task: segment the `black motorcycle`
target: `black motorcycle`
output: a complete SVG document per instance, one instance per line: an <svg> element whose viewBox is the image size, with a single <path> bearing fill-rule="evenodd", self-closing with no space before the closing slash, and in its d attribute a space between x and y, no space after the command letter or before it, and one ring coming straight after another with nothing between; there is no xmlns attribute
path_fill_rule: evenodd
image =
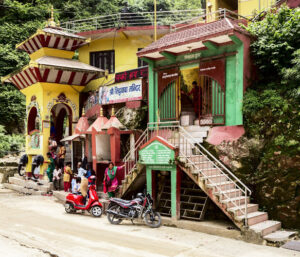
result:
<svg viewBox="0 0 300 257"><path fill-rule="evenodd" d="M161 217L159 213L153 210L152 206L153 204L153 199L149 193L138 193L136 197L132 200L125 200L118 198L111 198L110 203L106 212L108 220L112 224L119 224L125 219L131 220L133 224L133 219L143 219L144 221L149 227L156 228L160 227L161 223Z"/></svg>

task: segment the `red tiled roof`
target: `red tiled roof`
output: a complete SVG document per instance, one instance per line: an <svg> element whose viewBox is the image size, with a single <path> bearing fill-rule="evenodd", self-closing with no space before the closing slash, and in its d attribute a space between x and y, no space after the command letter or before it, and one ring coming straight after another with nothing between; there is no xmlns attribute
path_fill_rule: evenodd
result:
<svg viewBox="0 0 300 257"><path fill-rule="evenodd" d="M228 32L236 30L244 33L246 32L243 28L239 26L240 20L233 20L226 18L213 22L202 24L201 23L197 24L192 27L171 33L168 34L144 48L136 54L139 56L143 56L144 54L158 51L162 51L164 49L169 48L175 45L179 45L187 43L198 39L201 40L207 39L207 38L216 34Z"/></svg>

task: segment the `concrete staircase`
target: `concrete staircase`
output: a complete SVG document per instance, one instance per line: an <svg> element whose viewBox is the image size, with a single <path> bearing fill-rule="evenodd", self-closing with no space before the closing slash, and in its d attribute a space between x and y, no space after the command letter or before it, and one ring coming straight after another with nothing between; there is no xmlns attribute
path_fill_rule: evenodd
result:
<svg viewBox="0 0 300 257"><path fill-rule="evenodd" d="M211 154L200 144L207 135L209 127L191 126L183 127L168 123L161 126L158 132L153 133L153 129L147 129L137 141L134 152L135 159L130 161L130 152L124 160L126 167L126 175L123 186L123 190L127 190L135 180L136 176L136 168L138 164L138 153L139 147L156 135L163 137L171 144L179 149L179 156L177 164L202 191L222 210L225 215L231 219L233 223L245 233L258 238L261 242L265 240L273 242L279 238L283 242L295 237L297 233L292 231L285 231L281 229L281 222L272 220L269 220L268 213L260 210L258 204L250 202L250 198L251 192L244 183L237 178L233 173ZM157 126L152 124L150 126Z"/></svg>
<svg viewBox="0 0 300 257"><path fill-rule="evenodd" d="M13 177L9 177L9 183L5 183L3 184L4 188L10 189L24 194L31 195L41 195L46 194L52 191L53 187L52 183L47 181L48 180L40 180L37 182L31 180L27 180L23 177L18 175L19 174L15 174Z"/></svg>

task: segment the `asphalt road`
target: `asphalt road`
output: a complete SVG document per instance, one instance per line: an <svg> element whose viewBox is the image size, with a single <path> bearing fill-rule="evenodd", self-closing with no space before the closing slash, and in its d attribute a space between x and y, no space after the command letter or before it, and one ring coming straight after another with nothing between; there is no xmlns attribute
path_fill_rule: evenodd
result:
<svg viewBox="0 0 300 257"><path fill-rule="evenodd" d="M94 256L179 256L224 257L281 257L300 256L300 253L288 250L246 243L241 241L170 227L163 227L156 229L149 228L142 224L133 225L129 222L125 222L120 225L110 225L105 215L100 218L94 218L86 214L66 214L62 205L56 202L52 197L34 196L26 196L0 189L0 256L13 257L73 256Z"/></svg>

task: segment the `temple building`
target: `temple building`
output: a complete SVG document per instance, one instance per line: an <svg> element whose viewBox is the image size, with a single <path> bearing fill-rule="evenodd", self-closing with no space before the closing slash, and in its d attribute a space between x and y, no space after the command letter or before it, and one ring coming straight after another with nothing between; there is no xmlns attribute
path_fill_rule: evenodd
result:
<svg viewBox="0 0 300 257"><path fill-rule="evenodd" d="M79 99L80 93L90 81L104 76L104 70L89 65L74 59L75 50L89 43L88 38L67 32L56 26L52 16L45 28L40 30L23 42L16 46L19 49L25 51L29 54L30 60L29 64L21 69L3 78L2 81L12 83L26 96L26 152L29 158L29 162L26 171L30 174L32 158L36 155L42 155L45 157L48 150L48 142L51 135L58 142L65 136L72 135L81 114L80 110Z"/></svg>

